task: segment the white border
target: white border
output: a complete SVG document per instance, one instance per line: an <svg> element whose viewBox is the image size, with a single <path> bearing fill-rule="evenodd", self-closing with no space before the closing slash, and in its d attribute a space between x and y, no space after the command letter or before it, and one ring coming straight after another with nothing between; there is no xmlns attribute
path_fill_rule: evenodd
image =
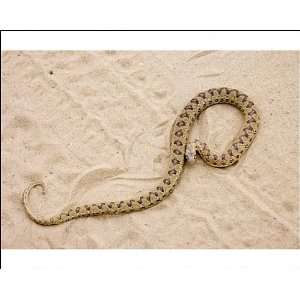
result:
<svg viewBox="0 0 300 300"><path fill-rule="evenodd" d="M252 0L247 1L235 0L211 0L207 1L191 0L182 1L178 0L155 0L149 1L131 0L127 1L115 0L106 1L88 0L82 1L78 0L68 1L55 0L47 1L29 0L23 1L15 0L1 1L0 25L2 29L295 29L299 23L299 4L297 0L271 1Z"/></svg>
<svg viewBox="0 0 300 300"><path fill-rule="evenodd" d="M106 50L110 49L123 50L203 50L207 49L234 50L300 50L300 32L253 32L234 32L230 31L224 32L204 32L191 32L176 31L168 32L143 31L125 32L117 31L113 32L103 31L99 32L91 31L86 32L80 31L48 31L44 32L32 31L7 31L2 33L2 50Z"/></svg>
<svg viewBox="0 0 300 300"><path fill-rule="evenodd" d="M34 250L3 250L3 269L0 273L1 287L1 294L5 295L4 299L63 299L89 299L93 298L110 299L226 299L252 300L257 299L286 299L290 300L299 299L300 255L299 250L152 250L68 250L46 250L42 251Z"/></svg>

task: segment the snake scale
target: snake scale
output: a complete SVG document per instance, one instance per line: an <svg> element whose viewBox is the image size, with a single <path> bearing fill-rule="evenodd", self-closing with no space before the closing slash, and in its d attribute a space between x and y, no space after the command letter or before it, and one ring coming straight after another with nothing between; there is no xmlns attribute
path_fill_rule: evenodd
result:
<svg viewBox="0 0 300 300"><path fill-rule="evenodd" d="M104 215L113 215L138 211L152 207L164 200L168 195L172 193L180 178L186 161L193 161L199 156L204 162L213 167L224 168L234 164L239 161L240 157L249 147L256 136L259 125L259 116L254 104L247 96L235 89L224 88L210 89L200 93L191 100L178 115L174 121L170 136L170 155L168 168L160 183L150 191L142 195L125 201L109 202L98 202L90 205L76 206L72 208L66 209L57 215L47 218L35 216L29 208L28 203L31 190L36 187L41 187L44 195L45 191L45 186L43 182L36 182L29 185L25 190L23 194L23 200L26 211L31 219L35 222L41 225L54 225L66 222L75 218ZM244 114L245 120L239 135L235 138L225 152L219 155L211 151L207 145L198 141L188 143L188 139L190 131L194 122L205 109L216 104L229 104L235 106Z"/></svg>

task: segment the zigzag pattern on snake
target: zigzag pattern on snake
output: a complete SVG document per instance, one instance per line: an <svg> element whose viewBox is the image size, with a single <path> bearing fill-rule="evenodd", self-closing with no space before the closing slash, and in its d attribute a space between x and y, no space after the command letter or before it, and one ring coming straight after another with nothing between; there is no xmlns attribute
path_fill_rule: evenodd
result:
<svg viewBox="0 0 300 300"><path fill-rule="evenodd" d="M104 215L113 215L138 211L152 207L164 200L167 196L171 194L178 183L186 161L194 161L198 155L204 162L213 167L224 168L232 165L238 162L243 153L247 151L256 136L259 125L259 116L254 104L246 95L234 89L222 88L218 89L211 89L200 93L191 100L178 115L174 121L170 136L170 150L169 165L165 175L159 184L150 191L145 193L137 198L122 201L110 202L95 202L94 204L75 207L63 211L57 215L49 218L40 217L33 214L28 205L30 193L33 188L40 186L45 194L45 185L41 182L36 182L29 185L25 190L23 194L23 200L26 211L31 219L35 222L41 225L54 225L66 222L75 218ZM197 141L188 144L188 139L190 131L194 122L205 109L216 104L229 104L235 106L244 114L245 120L239 135L233 140L231 144L225 152L221 154L213 153L205 143L201 143Z"/></svg>

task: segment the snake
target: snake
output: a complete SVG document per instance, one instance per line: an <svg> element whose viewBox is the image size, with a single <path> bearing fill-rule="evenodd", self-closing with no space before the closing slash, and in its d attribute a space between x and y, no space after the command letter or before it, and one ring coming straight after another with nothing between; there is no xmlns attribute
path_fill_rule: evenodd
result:
<svg viewBox="0 0 300 300"><path fill-rule="evenodd" d="M23 192L23 201L26 212L31 219L38 224L43 225L57 225L77 218L84 217L108 215L117 215L140 211L150 208L160 203L172 193L179 182L186 163L192 163L201 158L207 165L218 168L225 168L236 164L248 149L256 137L260 121L259 115L255 105L247 95L236 89L223 87L219 88L213 88L199 93L189 101L183 109L176 117L173 123L170 134L170 148L169 161L167 169L157 185L149 191L127 200L107 202L97 202L87 205L73 206L64 209L59 213L50 217L44 217L34 214L29 207L30 195L32 189L40 187L44 195L46 191L45 184L41 181L31 183ZM244 116L244 122L238 134L230 143L223 153L219 154L211 150L207 144L198 140L190 143L188 139L195 120L199 119L200 114L210 107L217 104L229 104L239 109Z"/></svg>

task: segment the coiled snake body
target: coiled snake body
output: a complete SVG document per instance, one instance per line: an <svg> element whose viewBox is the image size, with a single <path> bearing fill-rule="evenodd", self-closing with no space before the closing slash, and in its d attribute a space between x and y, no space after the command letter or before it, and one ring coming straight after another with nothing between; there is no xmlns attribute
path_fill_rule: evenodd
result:
<svg viewBox="0 0 300 300"><path fill-rule="evenodd" d="M180 178L186 160L194 161L199 155L204 162L213 167L224 168L234 164L239 160L241 156L249 147L255 138L259 124L259 118L258 113L253 102L248 99L248 96L234 89L223 88L207 90L199 94L190 101L176 118L174 122L170 136L170 152L169 165L166 173L160 183L150 191L140 196L125 201L111 202L99 202L89 205L74 207L63 211L57 215L49 218L45 218L36 216L32 213L28 206L30 191L34 188L40 186L45 194L45 185L41 182L36 182L29 185L25 190L23 194L23 200L27 213L32 220L41 225L56 225L76 218L103 215L112 215L137 211L152 207L156 205L172 193ZM230 104L238 108L245 115L245 121L239 135L233 141L227 150L223 153L219 155L212 152L206 144L196 141L188 144L188 139L190 131L194 122L204 110L213 105L222 103L226 104Z"/></svg>

